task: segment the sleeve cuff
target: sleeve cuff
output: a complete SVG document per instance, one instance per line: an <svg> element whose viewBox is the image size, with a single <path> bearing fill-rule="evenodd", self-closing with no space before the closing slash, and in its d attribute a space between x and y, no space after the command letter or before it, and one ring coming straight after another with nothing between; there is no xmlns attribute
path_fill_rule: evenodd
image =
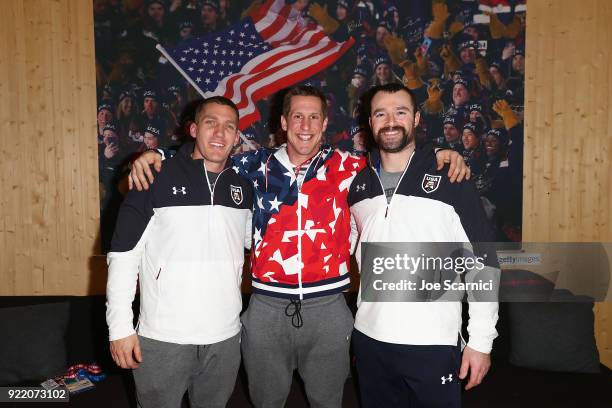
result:
<svg viewBox="0 0 612 408"><path fill-rule="evenodd" d="M166 160L166 156L164 150L162 149L151 149L154 151L160 154L162 159L162 161Z"/></svg>
<svg viewBox="0 0 612 408"><path fill-rule="evenodd" d="M492 349L492 345L493 341L492 340L484 339L474 339L470 338L469 342L468 340L467 346L476 351L487 354L490 354Z"/></svg>
<svg viewBox="0 0 612 408"><path fill-rule="evenodd" d="M129 336L136 333L134 329L131 324L130 325L126 325L119 327L109 329L109 340L112 341L118 340Z"/></svg>

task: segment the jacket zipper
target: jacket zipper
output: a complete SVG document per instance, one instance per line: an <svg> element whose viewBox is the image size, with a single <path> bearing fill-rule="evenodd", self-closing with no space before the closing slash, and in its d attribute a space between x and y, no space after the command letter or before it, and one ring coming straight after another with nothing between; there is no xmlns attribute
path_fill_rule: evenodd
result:
<svg viewBox="0 0 612 408"><path fill-rule="evenodd" d="M211 206L214 206L214 191L219 180L219 179L223 173L229 169L229 167L228 167L224 169L218 174L215 182L213 187L211 189L211 185L210 180L208 176L208 172L206 168L206 165L204 163L205 175L207 183L207 186L209 190L211 198Z"/></svg>
<svg viewBox="0 0 612 408"><path fill-rule="evenodd" d="M320 151L316 156L312 158L307 168L301 183L298 181L299 172L301 165L298 168L298 173L296 176L296 181L298 188L298 204L297 208L298 214L298 248L299 268L298 279L300 300L303 300L302 283L302 271L303 267L302 256L302 239L301 216L300 196L301 188L309 171L310 168L314 162L315 157L321 154Z"/></svg>
<svg viewBox="0 0 612 408"><path fill-rule="evenodd" d="M403 172L397 184L391 197L386 206L385 215L384 219L387 219L389 208L397 190L406 173L408 168L415 153L415 151L413 151ZM386 202L386 196L385 189L379 174L378 170L371 165L371 167L374 171L381 186L383 193L384 198Z"/></svg>

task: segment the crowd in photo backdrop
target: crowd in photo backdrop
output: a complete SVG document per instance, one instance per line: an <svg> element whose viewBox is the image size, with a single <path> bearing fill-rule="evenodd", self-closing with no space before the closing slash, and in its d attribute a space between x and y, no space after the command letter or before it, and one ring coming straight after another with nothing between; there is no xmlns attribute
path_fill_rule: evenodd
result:
<svg viewBox="0 0 612 408"><path fill-rule="evenodd" d="M367 124L363 122L362 97L371 86L400 81L413 91L423 118L417 130L417 141L455 150L462 154L470 168L487 213L497 227L497 240L504 241L521 241L524 78L525 68L525 24L526 0L366 0L287 0L292 6L291 18L320 26L333 39L340 42L353 37L355 44L332 65L305 81L325 92L329 108L329 121L324 142L345 150L365 154L372 143ZM177 147L189 137L187 130L193 119L193 102L202 97L156 47L173 48L192 38L217 32L251 15L264 1L207 0L94 0L96 67L98 99L97 122L101 202L101 235L103 252L107 252L124 190L122 184L131 160L145 150L160 147ZM239 152L261 146L274 147L283 141L273 97L256 102L262 119L242 131Z"/></svg>

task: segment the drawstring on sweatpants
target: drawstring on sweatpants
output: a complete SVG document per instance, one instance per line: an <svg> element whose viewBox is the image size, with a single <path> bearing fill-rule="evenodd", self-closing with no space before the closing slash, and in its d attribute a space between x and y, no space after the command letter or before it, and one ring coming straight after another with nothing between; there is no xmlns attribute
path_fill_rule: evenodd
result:
<svg viewBox="0 0 612 408"><path fill-rule="evenodd" d="M303 325L303 319L301 313L301 300L295 300L291 299L289 304L286 306L285 311L286 316L291 317L291 322L294 328L301 328ZM291 310L291 306L293 309Z"/></svg>

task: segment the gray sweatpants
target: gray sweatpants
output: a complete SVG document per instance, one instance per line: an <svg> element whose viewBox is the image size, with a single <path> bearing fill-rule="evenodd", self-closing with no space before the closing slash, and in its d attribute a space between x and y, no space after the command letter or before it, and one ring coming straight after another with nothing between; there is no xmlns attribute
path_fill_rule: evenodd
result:
<svg viewBox="0 0 612 408"><path fill-rule="evenodd" d="M309 403L312 408L336 408L341 407L344 385L349 373L349 352L350 336L353 326L353 317L342 294L338 294L302 301L301 312L304 326L297 328L292 325L292 318L285 315L285 309L290 302L288 300L253 294L247 310L242 316L242 345L243 359L248 378L250 396L256 408L279 408L284 406L292 382L293 372L297 369L304 383Z"/></svg>
<svg viewBox="0 0 612 408"><path fill-rule="evenodd" d="M240 333L228 339L209 345L183 345L159 341L140 336L139 339L143 361L133 372L136 388L138 406L145 408L179 408L184 395L187 390L191 408L210 407L225 407L234 389L238 370L240 363Z"/></svg>

